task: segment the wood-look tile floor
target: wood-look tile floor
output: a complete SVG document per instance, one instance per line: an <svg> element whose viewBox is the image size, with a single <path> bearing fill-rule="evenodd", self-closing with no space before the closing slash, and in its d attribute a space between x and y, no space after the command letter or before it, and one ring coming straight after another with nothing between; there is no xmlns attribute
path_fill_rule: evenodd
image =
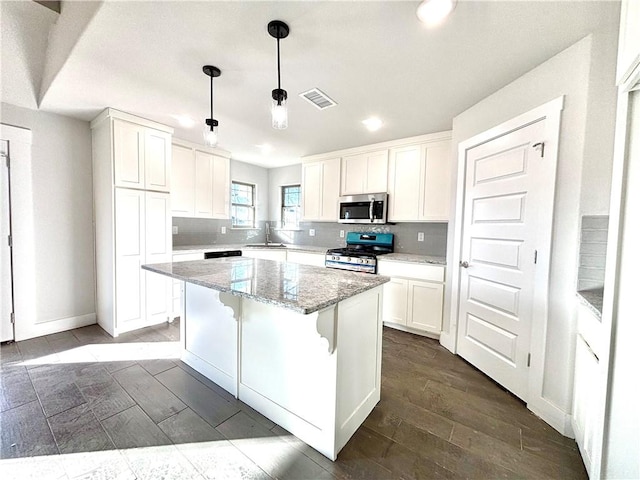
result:
<svg viewBox="0 0 640 480"><path fill-rule="evenodd" d="M436 341L384 328L382 400L333 463L175 358L180 326L175 322L111 338L96 325L0 347L0 425L1 447L0 476L3 480L35 478L39 480L82 478L109 479L236 479L240 478L331 479L531 478L536 479L583 479L587 477L574 440L563 437L528 411L522 403L458 357L443 349Z"/></svg>

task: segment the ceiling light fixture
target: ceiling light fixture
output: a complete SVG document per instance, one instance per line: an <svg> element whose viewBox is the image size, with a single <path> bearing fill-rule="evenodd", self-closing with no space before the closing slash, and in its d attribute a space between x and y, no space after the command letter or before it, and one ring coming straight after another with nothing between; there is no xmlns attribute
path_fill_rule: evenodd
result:
<svg viewBox="0 0 640 480"><path fill-rule="evenodd" d="M416 13L421 22L430 27L438 25L452 12L456 4L457 0L423 0L417 8Z"/></svg>
<svg viewBox="0 0 640 480"><path fill-rule="evenodd" d="M214 66L206 65L203 68L203 72L210 77L210 98L211 102L210 117L205 120L205 126L203 130L204 141L206 145L212 147L216 145L218 140L218 128L219 122L213 118L213 107L214 101L213 78L221 76L221 70Z"/></svg>
<svg viewBox="0 0 640 480"><path fill-rule="evenodd" d="M379 130L382 126L383 122L378 118L376 117L371 117L369 118L362 121L362 122L369 131L375 131Z"/></svg>
<svg viewBox="0 0 640 480"><path fill-rule="evenodd" d="M288 125L287 98L287 91L281 88L280 67L280 50L279 46L280 40L287 37L289 33L289 28L287 24L279 20L269 22L267 30L270 35L277 40L277 60L278 82L278 88L272 91L272 106L271 110L272 116L272 126L276 129L286 129Z"/></svg>

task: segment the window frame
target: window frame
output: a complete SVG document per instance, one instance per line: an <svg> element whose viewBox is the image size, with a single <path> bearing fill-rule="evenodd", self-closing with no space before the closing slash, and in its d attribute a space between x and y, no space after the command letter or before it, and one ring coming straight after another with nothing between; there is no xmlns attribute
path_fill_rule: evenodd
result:
<svg viewBox="0 0 640 480"><path fill-rule="evenodd" d="M256 229L256 208L257 188L256 184L234 180L232 180L231 185L231 203L230 201L231 209L231 223L232 221L231 229ZM234 185L240 185L246 187L250 187L252 196L251 200L251 204L237 203L233 203L233 195ZM252 226L241 225L234 224L234 214L233 216L234 207L249 208L252 214Z"/></svg>
<svg viewBox="0 0 640 480"><path fill-rule="evenodd" d="M302 211L301 209L302 197L302 189L300 183L293 183L295 184L280 185L280 217L279 228L283 230L299 230L300 228L301 215ZM285 193L287 188L297 187L299 192L299 200L297 205L285 205ZM298 208L297 209L296 221L295 225L289 224L284 223L285 219L284 210L292 207Z"/></svg>

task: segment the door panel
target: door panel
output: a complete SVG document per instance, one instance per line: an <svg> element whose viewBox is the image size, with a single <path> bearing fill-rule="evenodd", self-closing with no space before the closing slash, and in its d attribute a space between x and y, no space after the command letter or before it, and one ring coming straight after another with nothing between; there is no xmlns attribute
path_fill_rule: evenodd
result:
<svg viewBox="0 0 640 480"><path fill-rule="evenodd" d="M213 196L213 155L202 151L196 151L195 156L195 170L196 174L195 181L195 216L209 218L212 216Z"/></svg>
<svg viewBox="0 0 640 480"><path fill-rule="evenodd" d="M404 325L407 325L407 312L408 290L408 282L406 279L392 278L389 282L384 285L383 290L384 294L383 301L383 321Z"/></svg>
<svg viewBox="0 0 640 480"><path fill-rule="evenodd" d="M172 261L171 222L170 198L168 193L145 192L145 215L146 249L145 263L163 263ZM151 272L145 271L146 277L146 306L147 322L155 323L167 320L169 316L170 301L172 297L172 283L170 278Z"/></svg>
<svg viewBox="0 0 640 480"><path fill-rule="evenodd" d="M195 160L192 148L174 145L172 147L171 201L173 214L176 216L193 216L195 207Z"/></svg>
<svg viewBox="0 0 640 480"><path fill-rule="evenodd" d="M462 260L468 262L468 268L461 268L458 349L460 355L518 396L526 400L528 384L528 360L534 289L536 230L539 222L536 207L545 187L541 180L540 155L531 145L544 139L544 121L540 121L468 150L466 156L465 193L462 250Z"/></svg>
<svg viewBox="0 0 640 480"><path fill-rule="evenodd" d="M144 188L144 132L142 127L126 122L118 120L114 120L114 150L115 186L133 188Z"/></svg>
<svg viewBox="0 0 640 480"><path fill-rule="evenodd" d="M230 207L230 160L227 158L213 155L213 182L212 189L213 193L212 210L212 214L213 218L226 219L230 218L229 205Z"/></svg>
<svg viewBox="0 0 640 480"><path fill-rule="evenodd" d="M2 160L0 176L0 240L2 238L0 256L0 284L1 288L0 307L0 342L8 341L14 339L13 325L11 322L11 315L13 311L13 289L11 257L11 248L6 240L11 233L10 222L10 201L9 178L9 169L6 165L5 159L9 157L9 140L0 140L0 159Z"/></svg>
<svg viewBox="0 0 640 480"><path fill-rule="evenodd" d="M390 221L415 221L419 216L421 180L420 182L421 164L421 153L419 145L408 147L392 149L390 153L389 176L389 208L388 212Z"/></svg>
<svg viewBox="0 0 640 480"><path fill-rule="evenodd" d="M411 327L439 334L442 329L443 286L443 284L408 280L409 296L409 312L407 325Z"/></svg>
<svg viewBox="0 0 640 480"><path fill-rule="evenodd" d="M171 136L166 133L153 130L147 130L145 137L145 187L150 190L170 192L171 143Z"/></svg>

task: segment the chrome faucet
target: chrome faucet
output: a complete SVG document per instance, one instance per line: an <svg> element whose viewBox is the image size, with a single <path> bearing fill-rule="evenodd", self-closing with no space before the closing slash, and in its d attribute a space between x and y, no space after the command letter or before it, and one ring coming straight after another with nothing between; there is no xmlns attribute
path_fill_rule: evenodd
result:
<svg viewBox="0 0 640 480"><path fill-rule="evenodd" d="M271 236L269 221L265 222L265 244L268 245L271 243L270 234Z"/></svg>

